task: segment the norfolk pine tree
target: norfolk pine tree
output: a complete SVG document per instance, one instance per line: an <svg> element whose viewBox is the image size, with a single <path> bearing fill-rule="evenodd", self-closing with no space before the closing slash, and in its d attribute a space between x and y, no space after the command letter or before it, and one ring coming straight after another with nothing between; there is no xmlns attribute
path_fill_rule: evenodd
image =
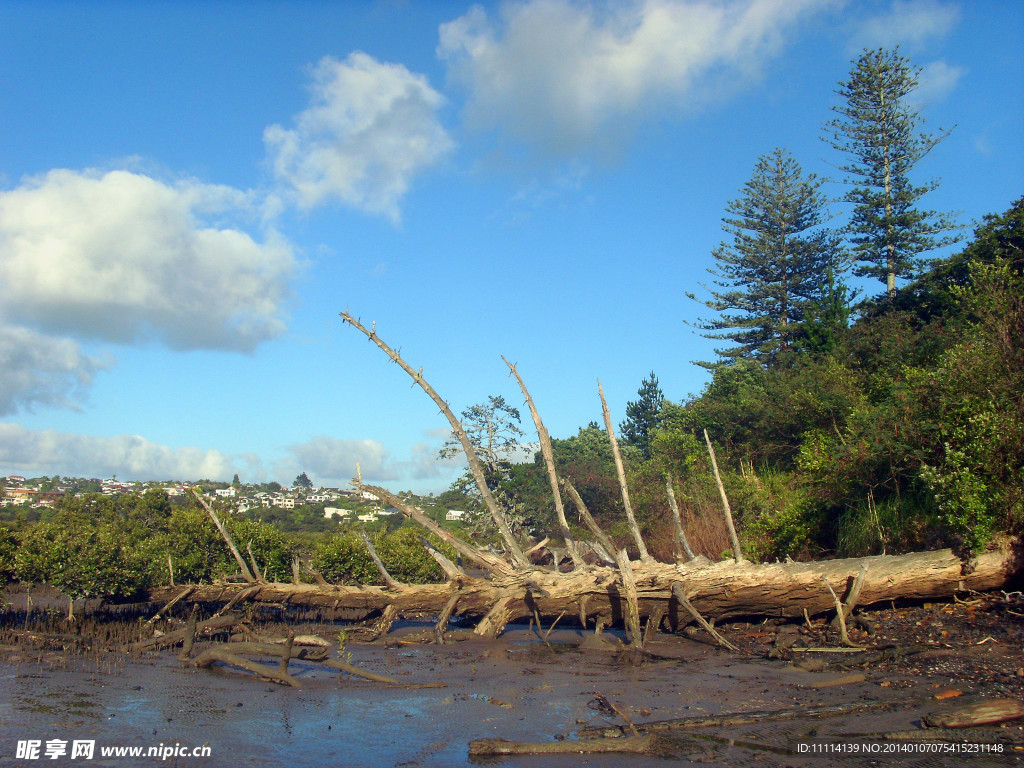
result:
<svg viewBox="0 0 1024 768"><path fill-rule="evenodd" d="M847 175L843 181L851 186L843 199L854 206L848 231L858 265L854 274L884 280L889 300L895 297L897 280L916 276L919 254L956 242L959 238L939 235L957 228L948 216L918 209L916 204L926 193L938 187L938 181L932 181L920 186L913 185L908 176L914 166L948 135L948 130L934 135L917 132L923 121L919 111L907 98L918 88L921 69L894 50L880 49L866 50L855 63L848 82L840 82L840 104L831 108L839 116L825 124L824 141L850 157L850 161L838 169Z"/></svg>
<svg viewBox="0 0 1024 768"><path fill-rule="evenodd" d="M660 426L662 418L661 414L665 399L656 375L652 370L649 377L644 379L638 391L639 400L628 402L626 408L626 420L621 423L619 429L624 441L637 447L645 459L650 457L650 445L656 429Z"/></svg>
<svg viewBox="0 0 1024 768"><path fill-rule="evenodd" d="M733 237L732 243L723 242L713 253L717 268L708 269L720 290L708 289L713 299L700 302L720 315L717 319L701 320L697 324L707 338L733 341L734 347L714 350L728 362L749 357L770 364L791 348L799 337L807 306L820 298L828 270L841 271L842 255L837 236L821 226L825 220L825 199L820 190L822 183L813 173L805 177L799 164L786 150L778 149L758 159L751 179L745 184L741 197L728 203L722 229ZM718 363L699 363L709 368Z"/></svg>

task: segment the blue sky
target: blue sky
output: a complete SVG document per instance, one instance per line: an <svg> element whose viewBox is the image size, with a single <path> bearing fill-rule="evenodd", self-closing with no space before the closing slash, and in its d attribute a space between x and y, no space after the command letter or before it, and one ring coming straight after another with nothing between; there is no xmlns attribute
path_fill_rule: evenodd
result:
<svg viewBox="0 0 1024 768"><path fill-rule="evenodd" d="M707 375L691 361L713 358L712 344L685 325L708 312L684 295L706 283L726 206L748 179L759 156L783 146L809 171L827 177L841 159L819 138L837 87L863 47L896 46L923 69L919 99L929 129L957 128L918 168L915 181L943 180L924 203L970 224L986 213L1003 212L1024 190L1024 6L1014 1L653 0L593 2L557 0L475 4L451 2L0 2L0 474L111 476L127 479L291 480L303 470L318 484L345 484L360 461L364 478L399 490L442 491L460 468L434 458L447 432L445 419L403 373L337 316L345 308L370 323L459 410L497 394L523 402L500 357L516 362L553 437L567 437L601 413L595 381L600 377L616 424L645 376L654 369L668 398L679 401L701 391Z"/></svg>

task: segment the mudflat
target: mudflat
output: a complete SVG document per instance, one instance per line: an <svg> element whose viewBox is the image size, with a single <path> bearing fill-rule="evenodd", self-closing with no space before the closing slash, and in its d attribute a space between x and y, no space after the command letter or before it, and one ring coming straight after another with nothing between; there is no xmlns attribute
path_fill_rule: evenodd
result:
<svg viewBox="0 0 1024 768"><path fill-rule="evenodd" d="M617 766L715 765L732 766L1016 765L1024 763L1024 719L963 729L924 728L929 716L962 710L981 703L1024 699L1024 619L1017 604L996 595L970 601L913 605L861 612L872 632L852 631L866 651L837 651L835 632L824 620L784 624L735 622L719 629L741 652L725 651L701 635L655 634L641 654L625 648L619 635L558 626L545 637L526 625L512 625L495 641L475 639L455 628L446 644L422 643L424 625L405 622L371 643L347 642L341 653L353 665L400 680L403 687L373 683L303 660L292 660L288 669L302 687L276 685L224 665L201 670L177 659L177 650L136 655L59 639L34 640L5 623L0 678L0 766L76 765L277 766ZM566 742L583 737L628 738L632 723L639 733L655 733L656 742L648 753L470 757L470 744L484 738L536 743ZM308 621L291 629L337 642L343 625ZM73 742L93 742L93 759L71 758ZM66 754L46 758L47 742L66 742ZM268 621L258 628L262 635L284 634L285 626ZM142 756L109 753L109 749L141 747ZM39 757L26 757L26 743L39 741ZM444 688L414 687L440 681Z"/></svg>

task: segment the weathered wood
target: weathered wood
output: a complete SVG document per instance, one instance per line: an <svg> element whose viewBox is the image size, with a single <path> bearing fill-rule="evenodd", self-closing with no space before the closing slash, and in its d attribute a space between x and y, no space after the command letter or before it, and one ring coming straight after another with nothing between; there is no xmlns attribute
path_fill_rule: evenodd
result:
<svg viewBox="0 0 1024 768"><path fill-rule="evenodd" d="M948 711L929 714L922 720L926 726L937 728L961 728L988 725L1024 718L1024 702L1013 699L995 699L961 707Z"/></svg>
<svg viewBox="0 0 1024 768"><path fill-rule="evenodd" d="M252 548L252 542L251 540L246 543L247 552L249 556L252 567L252 570L255 575L257 581L264 582L265 580L261 571L256 561Z"/></svg>
<svg viewBox="0 0 1024 768"><path fill-rule="evenodd" d="M375 625L373 629L375 637L379 637L385 635L389 632L392 625L397 618L399 614L397 607L393 604L388 604L384 609L381 616Z"/></svg>
<svg viewBox="0 0 1024 768"><path fill-rule="evenodd" d="M375 682L390 684L401 684L398 680L381 674L370 672L344 661L332 659L325 659L322 663L325 665L356 676Z"/></svg>
<svg viewBox="0 0 1024 768"><path fill-rule="evenodd" d="M556 754L641 753L651 752L656 742L653 735L620 738L590 739L583 741L570 740L546 742L518 742L499 738L479 739L469 742L469 756Z"/></svg>
<svg viewBox="0 0 1024 768"><path fill-rule="evenodd" d="M629 528L639 551L641 561L653 560L649 554L634 515L631 504L621 455L612 424L610 414L600 381L598 379L598 389L602 406L602 411L607 433L609 437L620 488L621 494Z"/></svg>
<svg viewBox="0 0 1024 768"><path fill-rule="evenodd" d="M464 571L452 562L425 537L419 536L418 538L423 546L443 570L449 580L457 580L466 575Z"/></svg>
<svg viewBox="0 0 1024 768"><path fill-rule="evenodd" d="M380 487L367 485L354 478L350 483L360 490L369 492L397 509L404 515L452 546L459 554L486 570L498 573L513 574L515 570L501 558L479 549L458 538L435 522L418 508L407 503L396 495Z"/></svg>
<svg viewBox="0 0 1024 768"><path fill-rule="evenodd" d="M564 487L584 523L597 539L597 543L605 550L603 554L596 549L595 550L607 565L614 565L617 549L593 518L578 492L569 480L560 477L560 485Z"/></svg>
<svg viewBox="0 0 1024 768"><path fill-rule="evenodd" d="M834 601L836 609L836 618L839 624L841 636L841 641L844 646L861 649L862 648L851 641L848 634L844 613L844 607L827 578L823 576L823 580ZM861 573L863 574L865 570L862 566Z"/></svg>
<svg viewBox="0 0 1024 768"><path fill-rule="evenodd" d="M295 687L301 687L300 683L288 673L280 669L247 659L228 650L223 646L214 646L207 649L194 660L195 667L207 668L218 662L244 669L261 678Z"/></svg>
<svg viewBox="0 0 1024 768"><path fill-rule="evenodd" d="M369 330L362 325L359 320L346 311L339 314L342 320L366 335L368 339L379 347L387 356L407 373L413 380L434 402L448 420L465 453L470 469L484 502L497 526L502 538L512 555L514 562L521 567L528 567L529 563L511 530L504 512L494 498L488 486L483 468L466 432L448 405L425 379L422 375L422 368L417 372L394 350L375 334L375 322Z"/></svg>
<svg viewBox="0 0 1024 768"><path fill-rule="evenodd" d="M625 627L630 644L634 647L642 647L643 639L640 628L640 616L636 581L634 571L626 550L619 550L617 557L617 562L621 579L622 591L625 598Z"/></svg>
<svg viewBox="0 0 1024 768"><path fill-rule="evenodd" d="M666 486L666 492L671 512L673 516L677 546L682 549L682 553L677 551L676 560L681 560L681 554L685 554L686 558L691 561L695 559L695 555L691 548L682 525L680 512L674 491L672 474L668 473L665 478Z"/></svg>
<svg viewBox="0 0 1024 768"><path fill-rule="evenodd" d="M579 553L565 517L550 437L524 382L517 370L516 366L503 357L502 358L517 381L523 393L538 433L538 437L542 456L544 460L553 497L557 521L565 543L566 548L575 568L581 568L585 565Z"/></svg>
<svg viewBox="0 0 1024 768"><path fill-rule="evenodd" d="M709 716L697 716L639 723L635 724L636 729L642 733L666 730L708 728L794 719L834 717L873 711L880 711L896 708L901 703L883 702L860 702L854 704L805 706L781 710L741 712ZM612 738L626 733L626 728L614 725L584 727L575 734L582 740L596 738Z"/></svg>
<svg viewBox="0 0 1024 768"><path fill-rule="evenodd" d="M444 644L444 635L448 623L461 594L460 590L456 588L440 613L434 629L435 641L439 644Z"/></svg>
<svg viewBox="0 0 1024 768"><path fill-rule="evenodd" d="M860 595L868 565L866 561L861 564L861 566L856 577L853 578L852 583L846 596L843 601L841 616L844 622L849 617L859 601ZM832 622L832 626L834 627L840 624L840 614L838 614Z"/></svg>
<svg viewBox="0 0 1024 768"><path fill-rule="evenodd" d="M145 624L151 625L163 617L163 615L169 612L172 607L192 593L195 589L195 585L190 585L173 599L165 605L151 618ZM172 580L169 586L172 588L175 586Z"/></svg>
<svg viewBox="0 0 1024 768"><path fill-rule="evenodd" d="M479 623L473 632L488 639L493 639L500 635L513 616L510 604L516 599L514 595L504 594L496 601L488 612Z"/></svg>
<svg viewBox="0 0 1024 768"><path fill-rule="evenodd" d="M671 608L673 584L683 585L691 605L707 619L722 620L734 616L764 616L802 618L804 614L820 614L834 609L834 602L822 583L823 575L834 588L845 589L850 573L857 573L863 561L868 564L858 604L866 606L896 598L919 599L944 599L966 590L987 590L1003 587L1021 569L1021 556L1008 547L979 555L970 573L963 573L961 562L950 550L804 563L736 564L732 560L711 564L676 564L631 562L637 585L638 608L641 618L649 617L656 607ZM543 569L493 574L488 579L467 576L460 580L459 615L472 618L485 616L504 595L524 595L528 582L539 613L549 621L565 610L569 616L578 613L580 602L585 596L587 615L625 616L623 598L614 587L620 578L617 569L595 566L565 574ZM392 604L404 615L437 615L451 596L451 584L406 585L396 592L373 586L362 586L273 583L259 585L231 584L198 585L185 602L225 603L243 593L257 602L340 609L368 616ZM532 615L522 598L505 603L511 621ZM153 601L171 601L181 590L163 586L150 591Z"/></svg>
<svg viewBox="0 0 1024 768"><path fill-rule="evenodd" d="M195 639L197 623L198 604L193 606L185 627L186 632L183 644L182 649L178 656L179 660L183 660L188 659L191 654Z"/></svg>
<svg viewBox="0 0 1024 768"><path fill-rule="evenodd" d="M256 581L253 576L230 535L216 514L211 505L207 503L198 489L194 487L192 489L194 495L205 509L215 524L225 541L237 562L246 581L250 583Z"/></svg>
<svg viewBox="0 0 1024 768"><path fill-rule="evenodd" d="M394 590L402 589L402 585L391 576L383 562L376 551L374 546L368 535L364 531L360 531L359 534L362 541L388 588Z"/></svg>
<svg viewBox="0 0 1024 768"><path fill-rule="evenodd" d="M196 635L210 629L223 629L237 624L240 618L236 615L220 615L197 624L193 627L186 626L182 629L160 635L133 644L128 648L132 652L137 652L153 648L172 646L185 641L187 637Z"/></svg>
<svg viewBox="0 0 1024 768"><path fill-rule="evenodd" d="M734 554L734 558L737 563L743 563L744 559L735 528L730 505L718 468L715 453L706 429L703 431L711 461L713 472L723 505L723 511Z"/></svg>
<svg viewBox="0 0 1024 768"><path fill-rule="evenodd" d="M718 644L732 651L737 652L738 648L724 638L714 628L700 613L693 605L680 584L676 583L672 588L673 595L687 611L705 630Z"/></svg>

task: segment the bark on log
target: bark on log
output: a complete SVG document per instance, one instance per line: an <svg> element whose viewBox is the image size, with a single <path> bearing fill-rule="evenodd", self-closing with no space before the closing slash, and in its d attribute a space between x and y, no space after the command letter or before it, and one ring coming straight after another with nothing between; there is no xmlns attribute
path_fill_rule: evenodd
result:
<svg viewBox="0 0 1024 768"><path fill-rule="evenodd" d="M652 561L631 563L635 576L639 615L646 619L662 609L677 628L691 621L672 597L672 585L681 584L694 608L705 618L716 621L735 616L772 616L797 618L834 610L834 601L822 578L841 591L867 562L858 603L862 607L896 598L919 599L945 598L964 590L987 590L1001 587L1022 570L1023 557L1018 543L1015 550L1009 547L978 556L969 575L962 572L962 563L950 550L804 563L753 564L736 562L667 564ZM563 611L575 616L583 599L589 616L608 615L620 626L627 612L618 569L595 566L567 573L536 569L492 573L489 579L466 576L460 579L459 615L466 617L485 617L500 601L505 623L534 615L526 599L527 591L543 618L551 621ZM392 604L402 616L438 616L452 595L452 584L403 585L396 591L374 586L327 586L307 584L270 583L254 585L236 584L198 585L185 602L227 602L244 590L251 601L307 607L340 608L368 617ZM157 602L170 601L182 591L168 586L151 590L151 599Z"/></svg>

